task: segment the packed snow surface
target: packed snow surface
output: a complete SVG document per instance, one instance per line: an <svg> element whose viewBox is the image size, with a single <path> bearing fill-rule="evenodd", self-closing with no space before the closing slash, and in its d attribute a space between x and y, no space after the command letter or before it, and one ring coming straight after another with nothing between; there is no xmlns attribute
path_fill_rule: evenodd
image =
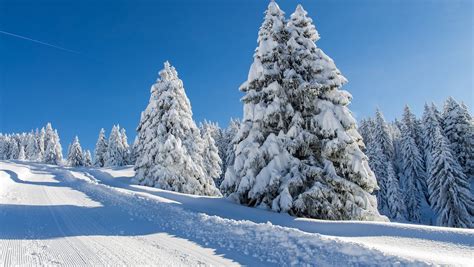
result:
<svg viewBox="0 0 474 267"><path fill-rule="evenodd" d="M217 266L240 265L299 265L337 266L354 265L427 265L435 264L474 265L474 230L424 226L394 223L345 221L341 222L297 218L260 209L241 206L219 197L204 197L178 193L132 184L133 167L112 168L68 168L35 163L2 161L0 165L0 265L112 265L212 265Z"/></svg>

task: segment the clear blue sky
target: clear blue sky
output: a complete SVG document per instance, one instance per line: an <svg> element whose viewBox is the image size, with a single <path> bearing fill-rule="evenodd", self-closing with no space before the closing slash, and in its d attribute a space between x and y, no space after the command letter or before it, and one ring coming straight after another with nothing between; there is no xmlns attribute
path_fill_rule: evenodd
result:
<svg viewBox="0 0 474 267"><path fill-rule="evenodd" d="M31 0L0 0L0 30L79 52L74 53L0 33L0 132L19 132L42 126L49 121L58 129L64 148L77 133L85 147L93 149L100 127L106 128L108 134L112 125L118 123L126 128L131 140L134 136L140 113L147 105L150 87L156 79L163 62L169 60L176 66L192 104L195 121L201 121L206 118L225 126L230 117L242 117L242 107L238 87L246 78L256 44L257 34L268 0L206 0L130 1L59 0L53 1ZM345 87L354 97L351 108L358 119L373 114L375 107L380 107L389 120L400 115L405 103L411 105L416 113L420 114L424 101L440 102L450 95L465 101L473 109L473 5L471 0L314 0L292 1L276 1L289 16L300 2L312 17L321 36L318 44L336 63L349 82Z"/></svg>

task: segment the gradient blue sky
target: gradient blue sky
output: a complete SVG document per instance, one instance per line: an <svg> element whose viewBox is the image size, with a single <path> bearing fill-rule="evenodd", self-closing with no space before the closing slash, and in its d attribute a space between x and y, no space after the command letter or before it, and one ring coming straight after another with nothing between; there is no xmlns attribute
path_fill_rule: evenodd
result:
<svg viewBox="0 0 474 267"><path fill-rule="evenodd" d="M0 31L6 31L79 52L73 53L0 33L0 132L19 132L42 126L50 120L59 131L64 148L77 133L84 147L93 149L99 129L103 127L109 132L112 125L117 123L126 128L131 140L134 136L140 113L147 105L150 87L155 81L164 61L169 60L176 66L192 104L195 120L199 122L206 118L225 126L230 117L242 117L242 107L238 87L246 78L256 44L257 34L268 0L208 0L128 1L58 0L54 1L32 0L0 0ZM440 102L450 95L467 103L473 109L473 3L469 0L310 0L294 1L276 1L289 16L300 2L312 17L321 36L318 44L336 63L349 82L344 88L355 96L350 107L358 119L372 114L378 105L390 120L401 114L404 104L410 104L417 114L421 113L424 102Z"/></svg>

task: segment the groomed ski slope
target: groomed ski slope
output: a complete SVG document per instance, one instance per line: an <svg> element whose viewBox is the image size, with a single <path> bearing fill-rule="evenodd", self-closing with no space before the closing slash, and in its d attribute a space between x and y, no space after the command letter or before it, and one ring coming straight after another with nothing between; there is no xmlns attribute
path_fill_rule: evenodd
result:
<svg viewBox="0 0 474 267"><path fill-rule="evenodd" d="M26 162L0 162L0 265L109 265L211 265L215 266L234 265L316 265L320 266L367 265L429 265L433 264L474 265L474 230L373 222L336 222L296 218L286 215L238 205L221 198L191 196L132 184L133 168L104 169L84 168L69 168Z"/></svg>

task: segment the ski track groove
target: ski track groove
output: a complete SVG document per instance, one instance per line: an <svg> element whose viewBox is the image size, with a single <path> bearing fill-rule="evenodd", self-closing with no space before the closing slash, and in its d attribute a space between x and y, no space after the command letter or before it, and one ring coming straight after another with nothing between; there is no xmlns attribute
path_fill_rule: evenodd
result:
<svg viewBox="0 0 474 267"><path fill-rule="evenodd" d="M144 253L143 248L139 249L129 243L126 250L124 247L123 242L111 235L112 233L104 227L98 223L86 217L82 217L80 218L73 213L67 210L63 212L64 219L68 221L67 225L73 227L76 232L81 232L75 225L73 222L82 221L80 227L86 228L86 231L81 231L84 232L104 232L110 234L107 240L107 246L97 241L86 236L82 237L99 247L101 247L101 251L107 251L107 253L103 253L100 255L108 256L108 259L107 258L106 262L117 261L116 264L124 265L129 264L146 264L146 262L150 262L151 258L148 253ZM117 253L109 249L110 245L116 249L120 249L121 253ZM135 260L137 255L141 255L141 257L145 257L145 259L140 261ZM131 260L135 261L132 263L129 261ZM114 255L112 257L107 255Z"/></svg>
<svg viewBox="0 0 474 267"><path fill-rule="evenodd" d="M111 235L112 233L107 228L87 217L79 216L67 208L65 208L60 215L62 220L73 236L78 233L85 232L94 233L92 232L108 233L110 234L107 239L105 244L97 239L92 238L88 236L82 236L79 238L87 241L87 244L92 245L94 252L86 254L91 255L100 255L106 259L104 259L97 257L95 260L99 261L98 265L107 265L113 262L119 265L126 265L145 264L153 259L148 255L153 255L143 251L144 247L138 248L128 243L126 247L124 247L123 241ZM59 193L54 195L56 202L60 201L67 198L61 190ZM62 173L61 171L56 173L57 179L63 175L70 175L67 173ZM73 189L74 184L71 184L70 181L62 181ZM87 259L81 258L84 262L88 262L92 260L88 258ZM136 261L137 255L141 255L138 259L141 261ZM82 224L77 224L78 220ZM51 198L49 193L47 197ZM116 252L117 249L121 251ZM84 244L80 239L79 241ZM113 250L109 248L115 248Z"/></svg>
<svg viewBox="0 0 474 267"><path fill-rule="evenodd" d="M77 172L59 167L17 164L13 174L7 173L10 177L6 184L10 189L0 187L0 204L24 206L29 208L0 210L0 219L14 224L18 217L20 225L16 226L13 231L0 231L0 265L5 266L140 266L153 264L164 265L195 266L208 265L223 266L234 262L211 254L200 254L200 248L194 244L190 248L186 239L180 239L161 231L143 236L133 234L127 226L128 221L140 220L147 223L149 227L156 226L157 230L160 226L150 220L146 220L134 211L135 202L127 203L131 198L122 199L114 194L109 188L97 190L91 187L92 176L86 172ZM85 182L75 177L73 173L81 173L91 181ZM102 201L107 205L106 213L102 214ZM18 238L20 232L24 232L24 237ZM37 204L41 209L31 208ZM118 224L112 223L119 217ZM40 221L42 215L46 220ZM107 217L109 211L112 217ZM52 235L45 231L52 231Z"/></svg>
<svg viewBox="0 0 474 267"><path fill-rule="evenodd" d="M193 258L193 256L186 253L184 254L174 249L161 246L152 238L139 236L134 236L133 241L129 239L129 242L138 242L147 245L152 244L153 249L150 250L148 246L128 246L127 249L133 249L133 253L128 257L125 257L130 260L131 258L135 260L133 256L140 255L140 261L136 261L132 264L138 264L142 265L146 264L150 262L156 262L157 258L153 257L153 250L157 248L160 250L165 250L172 253L180 256L184 260L189 258ZM118 198L114 199L121 203L113 203L118 207L130 216L136 217L135 215L131 214L130 210L122 208L125 206L134 207L125 199ZM61 174L60 177L64 177L67 179L74 179L74 173L60 170ZM122 245L121 241L116 238L112 236L110 239L119 246L123 246ZM95 179L93 176L86 172L79 172L94 181ZM90 193L87 188L80 186L80 189L76 188L82 192L87 191ZM198 265L205 265L205 263L198 261ZM71 183L71 181L64 180L65 183ZM149 250L148 252L143 250ZM141 259L145 256L145 259ZM129 252L123 251L125 253Z"/></svg>
<svg viewBox="0 0 474 267"><path fill-rule="evenodd" d="M76 237L72 237L68 236L64 230L62 225L67 227L71 227L75 224L71 224L66 218L66 216L59 214L57 216L50 206L47 206L55 222L56 226L60 231L62 235L67 238L62 239L68 244L67 248L75 253L68 253L65 255L76 255L78 256L73 258L69 258L64 262L71 262L76 263L73 265L82 265L91 264L96 265L98 264L103 265L104 263L96 256L92 258L84 255L83 254L84 251L88 251L87 255L97 255L91 251L80 239ZM54 203L47 192L45 192L45 196L49 203ZM59 224L58 216L60 216L64 224ZM71 238L75 239L75 242L71 242ZM74 232L70 230L72 234Z"/></svg>

